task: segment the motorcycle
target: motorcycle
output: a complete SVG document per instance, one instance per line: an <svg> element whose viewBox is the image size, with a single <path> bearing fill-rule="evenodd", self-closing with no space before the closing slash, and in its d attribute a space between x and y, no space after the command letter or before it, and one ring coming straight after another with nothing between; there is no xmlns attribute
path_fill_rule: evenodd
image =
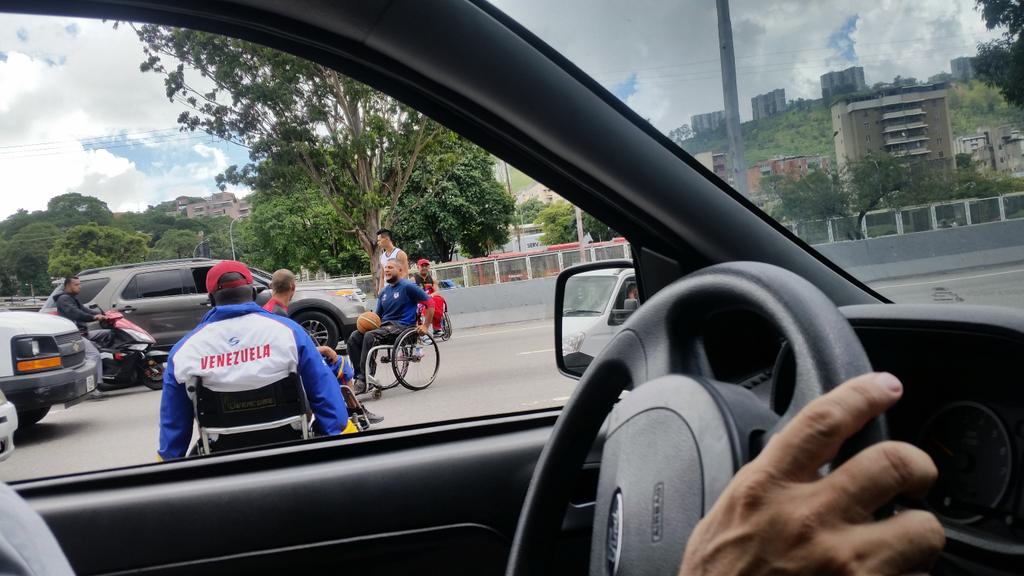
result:
<svg viewBox="0 0 1024 576"><path fill-rule="evenodd" d="M99 348L103 366L103 382L97 387L102 391L117 390L141 384L153 390L162 390L164 372L168 358L168 352L154 349L156 341L147 331L125 318L123 314L113 310L104 312L100 310L103 317L99 324L103 330L90 334L89 339Z"/></svg>

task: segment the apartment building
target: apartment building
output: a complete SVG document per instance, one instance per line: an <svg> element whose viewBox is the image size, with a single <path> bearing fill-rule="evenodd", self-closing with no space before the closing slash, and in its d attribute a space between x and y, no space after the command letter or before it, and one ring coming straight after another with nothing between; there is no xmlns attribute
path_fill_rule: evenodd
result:
<svg viewBox="0 0 1024 576"><path fill-rule="evenodd" d="M823 99L828 99L834 96L862 91L867 88L863 67L851 67L841 71L829 72L820 76L821 95Z"/></svg>
<svg viewBox="0 0 1024 576"><path fill-rule="evenodd" d="M693 115L691 118L691 128L695 133L700 134L717 131L725 122L725 113L723 109L715 112Z"/></svg>
<svg viewBox="0 0 1024 576"><path fill-rule="evenodd" d="M240 200L231 192L222 192L213 194L199 202L191 201L186 197L179 197L175 200L178 213L188 218L226 216L233 219L247 217L251 211L251 205L245 200Z"/></svg>
<svg viewBox="0 0 1024 576"><path fill-rule="evenodd" d="M753 119L757 120L785 112L787 108L787 103L785 94L785 90L780 88L767 93L758 95L751 98L751 103L753 115Z"/></svg>

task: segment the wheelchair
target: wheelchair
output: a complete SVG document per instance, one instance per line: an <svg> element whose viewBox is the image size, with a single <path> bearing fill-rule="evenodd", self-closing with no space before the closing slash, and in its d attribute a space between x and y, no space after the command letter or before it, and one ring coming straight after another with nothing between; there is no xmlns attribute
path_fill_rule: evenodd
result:
<svg viewBox="0 0 1024 576"><path fill-rule="evenodd" d="M422 390L430 386L435 380L440 364L440 352L435 339L429 335L420 335L415 327L408 327L396 335L377 342L368 352L364 373L368 390L375 400L380 399L384 391L400 385L412 391ZM391 375L377 374L376 368L382 365L391 365Z"/></svg>
<svg viewBox="0 0 1024 576"><path fill-rule="evenodd" d="M203 455L224 451L311 438L312 434L308 403L299 376L293 373L280 380L253 390L225 392L215 391L203 385L201 377L193 377L187 383L186 390L192 402L198 429L198 440L188 455Z"/></svg>

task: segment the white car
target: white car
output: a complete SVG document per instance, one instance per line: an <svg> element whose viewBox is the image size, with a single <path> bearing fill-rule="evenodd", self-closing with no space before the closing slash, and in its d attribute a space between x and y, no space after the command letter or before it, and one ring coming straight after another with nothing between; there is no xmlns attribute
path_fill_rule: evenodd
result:
<svg viewBox="0 0 1024 576"><path fill-rule="evenodd" d="M633 268L617 268L584 272L569 279L565 287L562 326L563 350L567 366L585 367L603 349L625 321L639 305L637 294L635 274Z"/></svg>
<svg viewBox="0 0 1024 576"><path fill-rule="evenodd" d="M18 427L18 417L16 409L12 402L8 401L2 392L0 392L0 462L6 460L13 453L14 447L14 434Z"/></svg>
<svg viewBox="0 0 1024 576"><path fill-rule="evenodd" d="M14 406L17 412L16 421L24 428L35 424L45 416L53 405L69 406L83 400L96 386L96 360L86 358L85 344L74 323L62 317L34 312L0 311L0 391ZM0 432L6 431L0 421Z"/></svg>

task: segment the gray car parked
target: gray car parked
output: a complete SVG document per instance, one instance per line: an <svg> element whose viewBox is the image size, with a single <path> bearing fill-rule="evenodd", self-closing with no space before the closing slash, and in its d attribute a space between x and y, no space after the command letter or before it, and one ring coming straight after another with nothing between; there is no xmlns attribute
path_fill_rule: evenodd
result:
<svg viewBox="0 0 1024 576"><path fill-rule="evenodd" d="M191 259L156 261L85 270L77 274L81 281L80 301L86 306L96 305L105 310L118 310L152 335L160 348L169 348L196 325L210 308L205 286L206 274L219 260L197 258ZM319 344L334 346L337 342L345 340L355 327L357 316L365 311L365 296L357 287L337 282L299 285L289 309L290 317L303 326ZM257 269L251 269L260 294L256 302L263 304L269 297L270 273ZM40 312L54 312L54 299L61 289L58 285Z"/></svg>

